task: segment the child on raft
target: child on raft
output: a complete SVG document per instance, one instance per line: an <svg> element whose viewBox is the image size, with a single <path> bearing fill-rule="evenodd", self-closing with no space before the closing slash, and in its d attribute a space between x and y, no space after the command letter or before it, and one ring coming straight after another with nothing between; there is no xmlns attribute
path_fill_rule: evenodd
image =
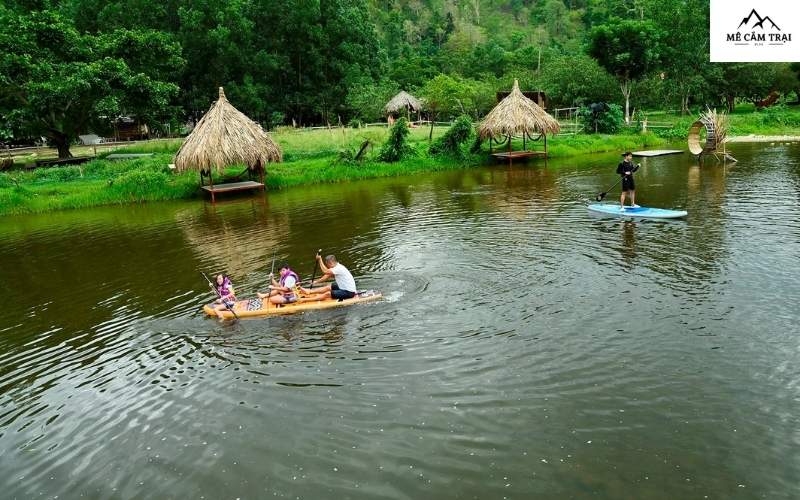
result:
<svg viewBox="0 0 800 500"><path fill-rule="evenodd" d="M217 315L220 319L224 319L222 312L226 310L232 310L235 304L236 300L235 292L231 281L227 275L220 274L216 276L216 290L219 297L216 301L217 306L214 307Z"/></svg>
<svg viewBox="0 0 800 500"><path fill-rule="evenodd" d="M297 302L299 298L296 292L300 281L298 276L290 267L287 263L281 263L279 269L279 274L280 278L277 282L272 272L269 277L270 277L271 284L269 293L257 293L258 297L263 300L268 298L270 302L276 305L282 305L290 303Z"/></svg>

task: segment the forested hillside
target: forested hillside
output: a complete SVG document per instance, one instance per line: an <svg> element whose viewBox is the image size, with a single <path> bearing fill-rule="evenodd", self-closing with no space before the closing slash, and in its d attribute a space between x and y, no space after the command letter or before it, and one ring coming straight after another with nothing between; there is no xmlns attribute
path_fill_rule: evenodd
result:
<svg viewBox="0 0 800 500"><path fill-rule="evenodd" d="M401 88L425 98L432 113L443 118L465 113L480 117L493 103L496 90L508 89L516 77L523 88L546 90L553 106L569 106L601 101L625 104L627 92L631 108L687 109L692 106L734 104L738 99L761 100L773 90L789 94L799 86L796 68L786 64L712 64L708 62L708 0L229 0L6 0L0 11L0 133L6 136L45 134L56 142L99 127L110 115L137 114L156 128L204 113L222 85L237 107L269 127L287 123L302 125L379 119L383 103Z"/></svg>

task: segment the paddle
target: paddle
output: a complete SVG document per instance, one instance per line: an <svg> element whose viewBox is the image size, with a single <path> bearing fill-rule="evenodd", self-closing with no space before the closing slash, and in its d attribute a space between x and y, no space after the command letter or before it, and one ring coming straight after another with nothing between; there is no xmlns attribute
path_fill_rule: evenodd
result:
<svg viewBox="0 0 800 500"><path fill-rule="evenodd" d="M613 185L604 192L599 193L595 198L599 203L601 201L607 196L608 192L609 192L622 182L623 178L624 177L620 177L620 179ZM633 173L637 171L641 165L637 164L633 170Z"/></svg>
<svg viewBox="0 0 800 500"><path fill-rule="evenodd" d="M320 249L319 249L315 256L314 263L314 268L312 272L311 282L310 283L308 288L313 289L316 270L318 264L317 257L321 254L322 250Z"/></svg>
<svg viewBox="0 0 800 500"><path fill-rule="evenodd" d="M274 269L276 258L276 253L274 250L272 260L271 269L269 277L270 279L270 283L269 287L271 290L272 285L272 281L274 278Z"/></svg>
<svg viewBox="0 0 800 500"><path fill-rule="evenodd" d="M608 192L615 188L617 185L621 183L622 179L621 177L618 181L604 192L599 193L595 198L598 202L602 201L606 196Z"/></svg>
<svg viewBox="0 0 800 500"><path fill-rule="evenodd" d="M218 290L212 283L205 273L201 272L200 274L204 277L207 282L209 286L215 293L222 301L222 297ZM222 304L232 313L236 320L240 319L231 306L229 306L223 299Z"/></svg>

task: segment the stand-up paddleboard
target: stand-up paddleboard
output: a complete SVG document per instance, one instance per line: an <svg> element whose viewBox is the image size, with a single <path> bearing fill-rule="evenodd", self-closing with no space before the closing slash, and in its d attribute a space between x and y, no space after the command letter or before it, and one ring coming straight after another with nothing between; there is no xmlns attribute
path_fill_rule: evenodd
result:
<svg viewBox="0 0 800 500"><path fill-rule="evenodd" d="M622 217L655 218L660 219L681 218L688 215L688 211L643 207L634 208L627 206L622 211L619 204L590 204L587 208L591 211L608 215L612 215Z"/></svg>

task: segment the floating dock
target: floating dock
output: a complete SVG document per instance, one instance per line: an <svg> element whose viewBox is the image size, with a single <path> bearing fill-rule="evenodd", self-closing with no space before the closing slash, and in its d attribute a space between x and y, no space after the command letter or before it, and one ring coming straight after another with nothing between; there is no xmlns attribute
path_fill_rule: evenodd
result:
<svg viewBox="0 0 800 500"><path fill-rule="evenodd" d="M642 151L632 152L633 156L640 157L651 157L668 155L684 153L682 150L651 150L649 151Z"/></svg>
<svg viewBox="0 0 800 500"><path fill-rule="evenodd" d="M221 194L243 191L258 189L263 191L265 187L263 183L252 181L243 181L241 182L227 183L223 184L202 186L203 191L210 193L212 202L214 204L216 195Z"/></svg>

